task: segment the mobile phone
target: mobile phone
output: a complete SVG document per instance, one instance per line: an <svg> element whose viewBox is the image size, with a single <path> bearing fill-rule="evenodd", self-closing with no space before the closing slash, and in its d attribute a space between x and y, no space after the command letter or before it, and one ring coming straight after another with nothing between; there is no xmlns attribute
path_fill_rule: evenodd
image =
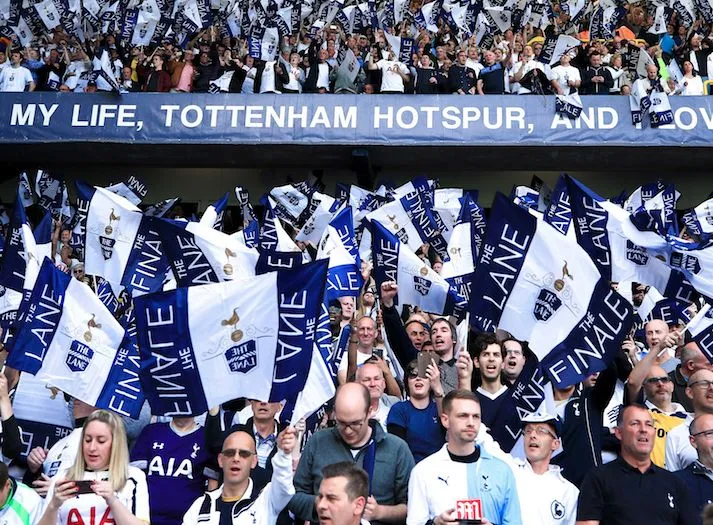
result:
<svg viewBox="0 0 713 525"><path fill-rule="evenodd" d="M373 355L383 360L384 356L384 353L382 348L374 348L372 352Z"/></svg>
<svg viewBox="0 0 713 525"><path fill-rule="evenodd" d="M417 358L418 376L424 378L426 377L426 374L428 365L432 363L432 360L437 363L436 353L429 351L423 351L418 353Z"/></svg>
<svg viewBox="0 0 713 525"><path fill-rule="evenodd" d="M75 495L88 494L93 494L94 492L91 487L94 481L90 480L78 480L74 482L78 489Z"/></svg>

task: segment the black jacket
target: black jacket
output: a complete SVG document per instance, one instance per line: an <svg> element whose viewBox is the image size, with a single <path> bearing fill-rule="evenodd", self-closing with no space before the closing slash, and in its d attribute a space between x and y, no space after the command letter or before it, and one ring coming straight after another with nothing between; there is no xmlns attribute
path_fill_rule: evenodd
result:
<svg viewBox="0 0 713 525"><path fill-rule="evenodd" d="M608 95L614 84L611 74L606 67L602 66L595 68L591 66L586 66L582 72L582 80L580 90L580 94L587 95L599 94L600 95ZM592 78L596 76L602 76L605 82L597 83L592 82Z"/></svg>

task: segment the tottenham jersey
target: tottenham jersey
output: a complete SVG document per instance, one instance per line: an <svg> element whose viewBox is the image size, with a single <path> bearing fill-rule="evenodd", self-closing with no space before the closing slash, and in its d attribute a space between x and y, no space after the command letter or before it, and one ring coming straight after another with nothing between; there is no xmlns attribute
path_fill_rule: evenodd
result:
<svg viewBox="0 0 713 525"><path fill-rule="evenodd" d="M193 502L204 493L208 478L217 479L217 473L212 469L214 459L207 449L205 441L205 428L198 426L185 434L180 434L168 423L154 423L146 426L138 438L131 454L131 464L143 470L146 474L151 505L151 525L174 525L181 522L183 516Z"/></svg>

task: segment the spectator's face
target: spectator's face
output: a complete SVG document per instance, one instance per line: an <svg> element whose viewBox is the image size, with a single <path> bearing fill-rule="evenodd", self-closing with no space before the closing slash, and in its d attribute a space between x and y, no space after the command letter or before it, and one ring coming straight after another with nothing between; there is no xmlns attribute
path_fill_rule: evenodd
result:
<svg viewBox="0 0 713 525"><path fill-rule="evenodd" d="M601 64L601 56L599 55L591 55L590 58L590 65L595 68L600 66Z"/></svg>
<svg viewBox="0 0 713 525"><path fill-rule="evenodd" d="M410 322L406 327L407 334L413 345L417 350L421 350L423 343L428 340L430 336L428 332L424 326L419 322Z"/></svg>
<svg viewBox="0 0 713 525"><path fill-rule="evenodd" d="M11 58L13 65L20 65L22 61L22 57L21 53L17 52L13 52L11 55Z"/></svg>
<svg viewBox="0 0 713 525"><path fill-rule="evenodd" d="M360 518L363 513L366 502L363 496L358 497L351 501L347 493L348 479L342 476L329 478L322 479L316 499L315 503L320 525L346 525L361 521Z"/></svg>
<svg viewBox="0 0 713 525"><path fill-rule="evenodd" d="M428 379L418 376L418 367L413 367L408 370L406 374L406 378L408 385L408 392L410 397L414 399L423 399L429 396L430 390L430 385Z"/></svg>
<svg viewBox="0 0 713 525"><path fill-rule="evenodd" d="M368 317L362 317L357 324L357 334L360 346L364 348L369 348L373 347L373 344L376 337L376 329L374 320Z"/></svg>
<svg viewBox="0 0 713 525"><path fill-rule="evenodd" d="M468 50L468 58L472 60L477 61L478 59L478 52L476 48L471 46Z"/></svg>
<svg viewBox="0 0 713 525"><path fill-rule="evenodd" d="M275 402L271 403L254 400L250 400L250 404L252 409L255 420L260 421L272 421L280 410L281 406L279 402Z"/></svg>
<svg viewBox="0 0 713 525"><path fill-rule="evenodd" d="M496 61L500 61L503 59L502 50L498 48L494 51L494 62Z"/></svg>
<svg viewBox="0 0 713 525"><path fill-rule="evenodd" d="M59 90L61 92L69 92L71 91L69 87L65 84L61 84Z"/></svg>
<svg viewBox="0 0 713 525"><path fill-rule="evenodd" d="M685 61L683 65L683 70L685 74L689 74L692 73L693 69L692 63L689 61Z"/></svg>
<svg viewBox="0 0 713 525"><path fill-rule="evenodd" d="M200 58L200 64L205 65L207 65L210 61L209 57L207 53L201 53Z"/></svg>
<svg viewBox="0 0 713 525"><path fill-rule="evenodd" d="M366 387L369 391L370 397L372 401L380 399L384 392L386 387L383 372L376 364L370 363L366 363L357 369L356 375L357 381Z"/></svg>
<svg viewBox="0 0 713 525"><path fill-rule="evenodd" d="M510 340L503 343L503 348L505 355L505 359L503 365L503 371L508 379L513 380L519 376L524 366L526 359L524 355L522 346L518 341Z"/></svg>
<svg viewBox="0 0 713 525"><path fill-rule="evenodd" d="M646 398L658 407L667 406L671 401L674 385L664 370L658 366L654 366L649 372L644 383Z"/></svg>
<svg viewBox="0 0 713 525"><path fill-rule="evenodd" d="M533 50L531 46L525 46L523 50L522 54L524 58L530 60L533 56Z"/></svg>
<svg viewBox="0 0 713 525"><path fill-rule="evenodd" d="M301 59L298 53L292 53L290 56L290 65L295 68L298 67Z"/></svg>
<svg viewBox="0 0 713 525"><path fill-rule="evenodd" d="M82 266L78 266L74 268L73 267L72 272L74 278L81 281L84 277L85 273L84 267ZM94 87L94 91L96 91L96 87Z"/></svg>
<svg viewBox="0 0 713 525"><path fill-rule="evenodd" d="M184 53L184 61L189 63L193 61L194 55L193 51L191 50L186 50Z"/></svg>
<svg viewBox="0 0 713 525"><path fill-rule="evenodd" d="M431 61L429 56L424 54L425 55L422 55L419 61L422 68L430 68L431 66Z"/></svg>
<svg viewBox="0 0 713 525"><path fill-rule="evenodd" d="M652 349L654 345L657 345L663 341L669 332L668 326L664 320L656 319L648 322L645 326L645 334L647 347Z"/></svg>
<svg viewBox="0 0 713 525"><path fill-rule="evenodd" d="M621 56L617 56L615 57L614 57L611 63L613 67L617 68L621 68L622 66L622 58Z"/></svg>
<svg viewBox="0 0 713 525"><path fill-rule="evenodd" d="M709 382L713 383L713 370L705 369L696 372L690 376L686 390L686 395L692 399L692 403L696 412L704 412L713 414L713 385L707 387L703 382Z"/></svg>
<svg viewBox="0 0 713 525"><path fill-rule="evenodd" d="M523 437L526 457L530 463L539 462L550 459L553 452L558 448L560 443L550 425L546 423L528 423L523 430Z"/></svg>
<svg viewBox="0 0 713 525"><path fill-rule="evenodd" d="M495 55L492 51L488 50L489 51L485 51L484 56L486 64L490 66L494 64L495 62Z"/></svg>
<svg viewBox="0 0 713 525"><path fill-rule="evenodd" d="M453 349L456 342L454 339L450 326L447 322L437 321L433 323L431 330L431 341L434 346L434 350L440 355L445 354Z"/></svg>
<svg viewBox="0 0 713 525"><path fill-rule="evenodd" d="M60 235L60 239L63 244L68 244L71 238L71 231L68 229L63 229ZM131 71L130 68L129 71Z"/></svg>
<svg viewBox="0 0 713 525"><path fill-rule="evenodd" d="M437 55L437 59L440 61L445 60L446 56L446 52L444 48L442 47L438 47L436 51Z"/></svg>
<svg viewBox="0 0 713 525"><path fill-rule="evenodd" d="M38 60L39 56L39 52L36 49L32 48L31 48L28 53L30 59L35 61Z"/></svg>
<svg viewBox="0 0 713 525"><path fill-rule="evenodd" d="M615 430L615 435L621 442L622 453L627 453L628 456L644 461L649 457L654 445L655 430L652 417L648 410L633 406L625 409L621 425L617 426Z"/></svg>
<svg viewBox="0 0 713 525"><path fill-rule="evenodd" d="M569 66L570 62L570 58L568 54L564 54L560 59L560 64L565 67Z"/></svg>
<svg viewBox="0 0 713 525"><path fill-rule="evenodd" d="M624 85L621 89L621 95L630 95L631 93L631 87L628 85Z"/></svg>
<svg viewBox="0 0 713 525"><path fill-rule="evenodd" d="M490 344L483 350L477 358L477 368L479 368L482 377L491 381L498 379L502 371L503 365L503 360L501 347L497 344Z"/></svg>
<svg viewBox="0 0 713 525"><path fill-rule="evenodd" d="M239 485L249 478L251 470L257 466L258 460L255 448L255 442L246 432L234 432L224 441L222 450L218 457L218 462L223 472L225 484L231 486Z"/></svg>
<svg viewBox="0 0 713 525"><path fill-rule="evenodd" d="M657 80L658 70L656 66L650 63L647 67L647 77L651 80Z"/></svg>
<svg viewBox="0 0 713 525"><path fill-rule="evenodd" d="M112 446L112 436L111 427L107 424L103 422L94 420L90 422L86 427L83 433L82 451L87 469L96 471L101 470L109 466Z"/></svg>
<svg viewBox="0 0 713 525"><path fill-rule="evenodd" d="M4 63L6 60L6 56L5 52L0 51L0 63Z"/></svg>
<svg viewBox="0 0 713 525"><path fill-rule="evenodd" d="M351 320L354 315L355 310L354 299L353 297L342 297L338 299L341 306L342 312L342 318L345 320Z"/></svg>
<svg viewBox="0 0 713 525"><path fill-rule="evenodd" d="M481 409L479 404L475 401L467 399L453 399L449 412L444 412L441 416L441 422L448 432L448 441L462 445L472 443L477 435L481 421Z"/></svg>
<svg viewBox="0 0 713 525"><path fill-rule="evenodd" d="M374 294L370 291L366 291L362 297L362 304L365 306L372 307L375 303L375 299Z"/></svg>
<svg viewBox="0 0 713 525"><path fill-rule="evenodd" d="M126 67L122 68L122 80L126 81L131 80L132 73L132 69L129 67Z"/></svg>
<svg viewBox="0 0 713 525"><path fill-rule="evenodd" d="M691 38L691 44L693 48L697 48L701 43L702 40L700 36L698 35L696 35Z"/></svg>
<svg viewBox="0 0 713 525"><path fill-rule="evenodd" d="M369 430L368 420L369 414L369 407L364 404L365 401L361 395L355 395L356 391L351 389L347 392L341 392L345 395L337 396L334 410L337 429L344 443L350 446L354 446L362 444L366 440Z"/></svg>
<svg viewBox="0 0 713 525"><path fill-rule="evenodd" d="M538 43L535 43L533 47L534 56L539 56L542 50L542 44Z"/></svg>
<svg viewBox="0 0 713 525"><path fill-rule="evenodd" d="M50 53L49 59L50 63L57 63L59 60L59 53L55 50L51 50Z"/></svg>
<svg viewBox="0 0 713 525"><path fill-rule="evenodd" d="M699 460L705 464L710 464L709 462L713 460L713 432L709 432L713 430L713 415L709 414L705 414L697 417L693 433L697 436L688 436L692 445L697 451Z"/></svg>
<svg viewBox="0 0 713 525"><path fill-rule="evenodd" d="M437 261L433 263L433 269L436 273L440 274L442 269L443 264L439 261ZM465 58L462 65L465 65Z"/></svg>
<svg viewBox="0 0 713 525"><path fill-rule="evenodd" d="M460 66L464 66L466 62L467 58L467 55L465 51L460 51L457 56L457 61Z"/></svg>
<svg viewBox="0 0 713 525"><path fill-rule="evenodd" d="M320 49L319 54L319 60L322 62L326 61L328 57L328 53L327 50L323 49Z"/></svg>
<svg viewBox="0 0 713 525"><path fill-rule="evenodd" d="M374 94L374 86L371 84L365 84L364 89L364 94Z"/></svg>
<svg viewBox="0 0 713 525"><path fill-rule="evenodd" d="M153 66L158 70L162 68L163 64L163 58L159 55L158 54L153 56L152 62Z"/></svg>

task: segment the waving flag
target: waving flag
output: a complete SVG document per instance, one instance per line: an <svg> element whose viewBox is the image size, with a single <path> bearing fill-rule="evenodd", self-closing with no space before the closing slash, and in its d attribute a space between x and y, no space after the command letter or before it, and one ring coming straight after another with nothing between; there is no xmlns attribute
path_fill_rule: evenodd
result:
<svg viewBox="0 0 713 525"><path fill-rule="evenodd" d="M561 233L566 236L568 236L572 239L576 239L576 234L571 226L572 220L572 213L565 175L561 175L553 191L550 203L544 213L543 219Z"/></svg>
<svg viewBox="0 0 713 525"><path fill-rule="evenodd" d="M243 224L248 224L253 220L257 220L254 210L250 202L249 194L247 190L240 186L235 186L235 193L241 207L242 214L243 218Z"/></svg>
<svg viewBox="0 0 713 525"><path fill-rule="evenodd" d="M291 224L296 224L308 206L311 194L315 191L307 183L303 182L296 185L290 184L273 188L269 193L269 198L273 199L272 204L277 217Z"/></svg>
<svg viewBox="0 0 713 525"><path fill-rule="evenodd" d="M240 230L231 236L235 238L242 244L249 248L257 248L259 244L259 237L260 227L257 220L252 220Z"/></svg>
<svg viewBox="0 0 713 525"><path fill-rule="evenodd" d="M328 303L341 297L347 296L358 297L363 284L360 268L358 252L355 243L352 222L351 207L344 207L329 224L319 245L317 259L329 258L329 265L325 295L325 301Z"/></svg>
<svg viewBox="0 0 713 525"><path fill-rule="evenodd" d="M197 415L223 402L239 397L280 401L294 397L303 389L310 369L316 326L326 278L327 261L318 261L298 268L222 283L178 289L135 299L137 333L142 359L142 376L146 394L154 414L171 415Z"/></svg>
<svg viewBox="0 0 713 525"><path fill-rule="evenodd" d="M339 202L330 196L316 191L312 196L307 211L307 219L304 225L294 239L298 241L309 242L316 246L321 238L330 221L339 207Z"/></svg>
<svg viewBox="0 0 713 525"><path fill-rule="evenodd" d="M166 215L174 205L180 201L180 198L170 198L150 206L144 211L144 216L155 217L162 217Z"/></svg>
<svg viewBox="0 0 713 525"><path fill-rule="evenodd" d="M140 180L133 175L130 175L127 180L107 187L106 190L123 197L137 207L147 195L148 189L144 182Z"/></svg>
<svg viewBox="0 0 713 525"><path fill-rule="evenodd" d="M63 396L55 389L50 387L30 374L21 374L12 402L13 412L20 428L20 438L22 443L21 456L25 460L33 448L38 447L49 449L59 440L70 433L73 427L70 410Z"/></svg>
<svg viewBox="0 0 713 525"><path fill-rule="evenodd" d="M713 233L713 199L708 199L688 212L682 217L682 221L690 233L699 236L709 235Z"/></svg>
<svg viewBox="0 0 713 525"><path fill-rule="evenodd" d="M154 225L159 233L163 249L175 276L178 286L182 287L221 282L239 277L247 277L255 275L255 269L258 259L258 252L254 249L248 248L233 237L196 222L186 222L163 219L154 219Z"/></svg>
<svg viewBox="0 0 713 525"><path fill-rule="evenodd" d="M608 281L602 278L589 256L581 247L565 238L556 230L498 194L491 211L486 238L475 272L470 306L471 322L479 330L494 331L496 327L509 332L519 340L526 340L540 361L542 368L560 388L579 382L592 373L603 369L619 350L620 344L632 325L633 310L630 304L610 288Z"/></svg>
<svg viewBox="0 0 713 525"><path fill-rule="evenodd" d="M74 213L69 201L66 185L63 178L52 175L48 171L38 170L35 186L35 190L39 198L38 204L46 210L52 212L52 217L62 222L70 220Z"/></svg>
<svg viewBox="0 0 713 525"><path fill-rule="evenodd" d="M265 205L265 216L259 238L259 245L260 255L256 270L258 274L281 269L294 268L308 261L303 253L291 238L282 225L278 215L275 201L270 196L264 199Z"/></svg>
<svg viewBox="0 0 713 525"><path fill-rule="evenodd" d="M93 406L109 409L126 416L137 417L143 403L138 373L138 356L132 354L127 342L125 331L88 286L55 268L50 259L45 259L32 292L26 314L16 335L13 349L7 365L34 374L40 380Z"/></svg>
<svg viewBox="0 0 713 525"><path fill-rule="evenodd" d="M397 299L400 304L407 304L420 307L426 312L443 315L453 315L461 319L466 313L467 302L463 296L442 277L420 260L418 256L380 223L375 221L371 223L372 249L374 264L373 275L379 288L384 281L395 281L399 288Z"/></svg>
<svg viewBox="0 0 713 525"><path fill-rule="evenodd" d="M667 261L670 266L682 272L685 277L696 290L707 297L713 298L713 246L709 243L695 243L687 242L675 237L669 237L670 252L667 255ZM666 293L667 298L671 295Z"/></svg>
<svg viewBox="0 0 713 525"><path fill-rule="evenodd" d="M26 208L34 204L33 194L31 188L31 186L27 172L21 172L19 179L19 183L18 194L20 198L22 205Z"/></svg>
<svg viewBox="0 0 713 525"><path fill-rule="evenodd" d="M227 192L224 196L207 207L199 222L204 225L219 231L223 231L223 217L226 206L227 206L229 194Z"/></svg>
<svg viewBox="0 0 713 525"><path fill-rule="evenodd" d="M650 199L646 200L642 206L632 211L631 221L636 226L643 231L653 231L663 236L668 235L678 235L678 226L676 214L676 204L680 194L675 190L673 185L669 184L660 192Z"/></svg>
<svg viewBox="0 0 713 525"><path fill-rule="evenodd" d="M705 304L688 324L687 329L693 339L698 345L701 350L711 363L713 363L713 311L710 304Z"/></svg>
<svg viewBox="0 0 713 525"><path fill-rule="evenodd" d="M451 286L458 290L459 294L468 301L470 297L471 281L480 250L485 237L486 227L483 210L468 194L462 199L463 203L459 217L448 246L448 260L443 263L441 275Z"/></svg>
<svg viewBox="0 0 713 525"><path fill-rule="evenodd" d="M650 285L661 291L665 296L691 302L693 290L681 272L674 270L657 256L669 250L666 240L653 232L639 230L632 222L629 213L599 196L571 177L567 177L567 190L569 194L573 220L578 242L591 257L604 279L616 282L625 281L634 281Z"/></svg>
<svg viewBox="0 0 713 525"><path fill-rule="evenodd" d="M160 290L168 267L168 261L164 255L155 222L149 217L144 217L140 210L126 199L103 188L96 188L77 182L78 201L89 204L79 208L78 215L84 216L84 225L78 225L74 230L84 229L83 237L85 270L89 274L103 277L115 287L124 286L136 295Z"/></svg>

